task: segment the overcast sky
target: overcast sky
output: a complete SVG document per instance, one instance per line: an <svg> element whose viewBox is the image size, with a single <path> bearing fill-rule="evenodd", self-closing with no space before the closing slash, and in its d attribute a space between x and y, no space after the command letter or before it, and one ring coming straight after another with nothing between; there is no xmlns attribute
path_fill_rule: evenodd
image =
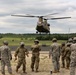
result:
<svg viewBox="0 0 76 75"><path fill-rule="evenodd" d="M20 17L10 16L13 14L25 14L40 15L45 15L53 13L60 13L58 14L52 15L52 17L56 17L67 16L69 16L73 18L62 20L48 20L48 23L50 23L50 29L51 33L76 33L76 0L0 0L0 33L34 33L36 32L35 28L38 20L38 18L34 18Z"/></svg>

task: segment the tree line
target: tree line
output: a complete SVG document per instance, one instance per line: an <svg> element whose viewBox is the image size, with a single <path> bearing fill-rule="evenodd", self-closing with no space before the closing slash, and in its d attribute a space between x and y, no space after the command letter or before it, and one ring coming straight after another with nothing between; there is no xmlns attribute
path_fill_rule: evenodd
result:
<svg viewBox="0 0 76 75"><path fill-rule="evenodd" d="M41 40L52 40L53 37L54 39L54 37L58 39L59 40L69 40L67 39L72 38L76 36L76 33L64 34L49 34L51 35L47 34L18 34L10 33L2 34L1 32L0 37L0 39L5 37L9 38L7 37L14 38L23 38L28 39L29 38Z"/></svg>

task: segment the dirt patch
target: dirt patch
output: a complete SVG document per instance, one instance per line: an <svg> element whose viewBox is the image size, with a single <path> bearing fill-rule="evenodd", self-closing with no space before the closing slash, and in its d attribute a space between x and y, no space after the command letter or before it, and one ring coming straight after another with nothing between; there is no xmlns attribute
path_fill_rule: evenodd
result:
<svg viewBox="0 0 76 75"><path fill-rule="evenodd" d="M20 68L18 73L15 72L16 67L17 63L17 61L14 61L14 55L13 58L11 62L13 73L13 75L51 75L50 72L51 71L53 71L53 66L51 58L49 59L48 55L48 51L43 51L42 53L41 51L40 57L40 61L39 72L38 73L32 72L31 71L30 65L31 63L31 51L28 58L27 56L26 59L27 65L26 66L27 74L23 74L22 71L22 67ZM57 74L53 73L52 75L69 75L69 70L61 68L60 71L60 73L55 73ZM6 75L9 75L7 70L7 66L5 69L6 71ZM13 56L14 54L14 53L13 51L12 54ZM0 75L1 75L1 71L0 73ZM0 69L1 70L1 66ZM61 61L60 62L61 64Z"/></svg>

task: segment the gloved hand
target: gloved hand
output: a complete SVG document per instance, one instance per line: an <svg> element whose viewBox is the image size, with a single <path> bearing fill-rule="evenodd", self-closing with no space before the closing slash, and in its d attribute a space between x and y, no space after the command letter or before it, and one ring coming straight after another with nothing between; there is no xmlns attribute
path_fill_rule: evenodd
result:
<svg viewBox="0 0 76 75"><path fill-rule="evenodd" d="M17 59L17 57L15 57L14 61L18 60Z"/></svg>
<svg viewBox="0 0 76 75"><path fill-rule="evenodd" d="M11 55L10 60L12 60L12 56Z"/></svg>

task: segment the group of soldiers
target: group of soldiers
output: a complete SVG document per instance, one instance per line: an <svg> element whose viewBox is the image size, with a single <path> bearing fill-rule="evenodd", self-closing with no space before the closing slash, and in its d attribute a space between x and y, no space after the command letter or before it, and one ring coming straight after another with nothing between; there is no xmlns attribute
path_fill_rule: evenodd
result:
<svg viewBox="0 0 76 75"><path fill-rule="evenodd" d="M60 72L60 64L59 60L60 62L60 58L61 56L62 64L62 68L64 68L69 69L70 67L70 75L75 75L76 60L76 37L72 38L74 39L69 39L67 43L62 43L61 45L58 43L56 38L53 38L52 40L53 44L52 42L49 53L49 59L52 55L52 61L54 68L54 69L53 73L57 73ZM12 60L12 56L11 51L8 45L8 43L9 42L5 41L3 42L3 46L0 47L0 53L1 67L1 71L2 75L5 75L5 66L7 66L9 74L12 75L13 75L12 72L12 70L10 60ZM26 56L29 57L29 52L25 46L24 42L21 42L19 47L15 50L15 55L14 53L15 60L19 59L18 60L16 68L16 72L18 72L18 71L22 64L23 66L23 70L22 68L24 74L28 73L26 71ZM40 56L39 58L40 54L41 48L39 44L39 42L40 41L36 40L34 41L34 45L31 46L32 53L31 62L31 71L33 72L35 72L33 71L38 72L39 66ZM65 66L65 62L66 60L66 64Z"/></svg>
<svg viewBox="0 0 76 75"><path fill-rule="evenodd" d="M53 43L51 46L51 48L49 52L49 58L52 54L52 60L54 68L53 74L54 73L56 73L60 71L60 61L59 63L60 59L61 56L62 66L61 67L63 68L70 69L70 75L76 75L75 73L76 63L76 37L72 38L70 38L67 43L62 43L60 46L58 42L57 44L57 39L55 38L54 37L52 41ZM66 61L66 62L65 63L65 61ZM66 64L66 65L65 66L65 64Z"/></svg>
<svg viewBox="0 0 76 75"><path fill-rule="evenodd" d="M11 51L8 45L8 43L9 42L5 41L3 42L3 46L0 47L0 53L1 67L1 71L2 75L5 75L5 66L7 66L9 74L12 75L13 75L12 72L12 70L10 60L12 60L12 56ZM29 55L29 52L25 46L24 42L21 42L19 47L15 50L15 55L14 53L15 60L19 59L18 60L16 68L16 71L17 73L22 64L23 68L22 71L23 69L23 73L27 74L26 69L26 56L29 57L28 53ZM31 62L31 67L32 73L33 71L38 72L39 64L39 59L40 61L39 57L41 49L39 43L38 39L37 41L36 39L34 42L34 45L31 46L32 53ZM35 68L34 69L34 67L35 67Z"/></svg>

